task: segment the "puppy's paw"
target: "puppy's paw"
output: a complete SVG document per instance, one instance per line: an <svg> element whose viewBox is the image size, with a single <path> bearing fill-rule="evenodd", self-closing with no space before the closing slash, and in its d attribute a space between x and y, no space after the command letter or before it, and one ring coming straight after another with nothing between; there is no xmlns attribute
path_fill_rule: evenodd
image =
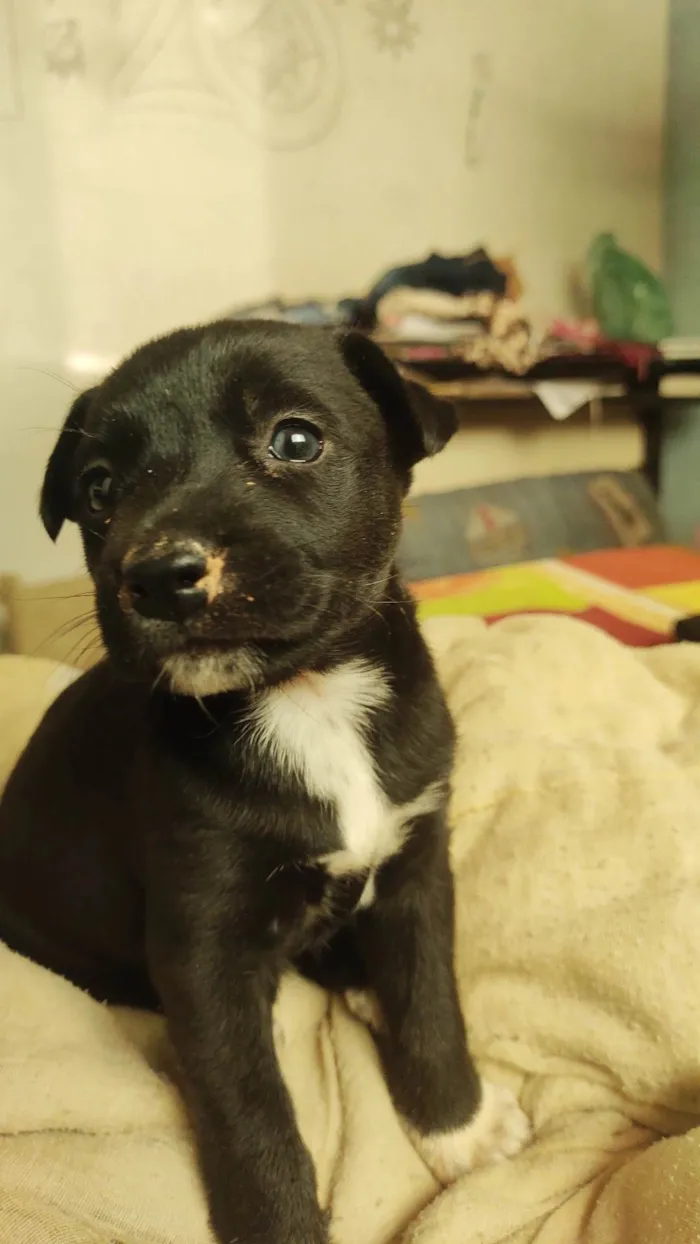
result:
<svg viewBox="0 0 700 1244"><path fill-rule="evenodd" d="M344 998L349 1011L360 1021L376 1033L381 1031L382 1023L382 1016L379 1003L374 994L369 991L357 989L345 990Z"/></svg>
<svg viewBox="0 0 700 1244"><path fill-rule="evenodd" d="M481 1166L503 1161L516 1155L527 1143L531 1135L530 1123L518 1104L514 1095L506 1088L483 1082L481 1104L475 1117L464 1127L447 1132L421 1135L412 1128L408 1129L413 1143L423 1159L440 1182L448 1185L462 1175Z"/></svg>

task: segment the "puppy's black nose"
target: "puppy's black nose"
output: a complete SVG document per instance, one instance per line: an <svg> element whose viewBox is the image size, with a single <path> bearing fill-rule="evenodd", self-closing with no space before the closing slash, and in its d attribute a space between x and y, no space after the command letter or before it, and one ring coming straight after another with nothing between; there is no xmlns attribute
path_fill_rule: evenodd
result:
<svg viewBox="0 0 700 1244"><path fill-rule="evenodd" d="M207 571L207 563L204 555L188 550L176 549L164 554L143 556L127 564L123 572L124 584L129 594L131 606L143 617L166 621L184 621L205 608L209 599L207 591L201 582Z"/></svg>

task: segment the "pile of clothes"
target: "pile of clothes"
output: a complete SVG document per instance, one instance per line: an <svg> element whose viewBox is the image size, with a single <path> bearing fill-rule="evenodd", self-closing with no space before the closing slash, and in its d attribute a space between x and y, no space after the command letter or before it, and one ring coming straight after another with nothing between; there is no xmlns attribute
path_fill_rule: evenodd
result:
<svg viewBox="0 0 700 1244"><path fill-rule="evenodd" d="M482 247L466 255L444 256L433 252L426 259L389 269L362 298L345 298L333 303L314 301L287 303L277 300L235 311L235 316L287 320L298 323L348 325L372 334L398 362L406 363L450 359L488 370L498 368L521 376L543 357L543 341L520 306L521 283L512 260L493 260Z"/></svg>
<svg viewBox="0 0 700 1244"><path fill-rule="evenodd" d="M527 372L542 356L543 341L520 304L521 283L512 259L493 260L484 248L480 248L464 256L444 256L433 253L424 260L390 270L373 286L366 298L346 303L351 322L372 332L388 352L404 363L444 359L459 360L484 370L501 369L517 375Z"/></svg>
<svg viewBox="0 0 700 1244"><path fill-rule="evenodd" d="M432 252L426 258L390 269L377 280L365 296L332 302L308 301L294 304L276 300L234 312L234 316L285 320L307 324L348 325L370 333L399 365L430 370L447 363L455 374L475 369L521 376L550 359L598 355L636 369L641 376L658 355L656 342L673 328L665 292L661 282L640 260L621 249L612 234L601 234L593 240L587 256L587 282L595 316L581 322L561 321L537 329L523 308L521 282L513 259L494 259L481 247L465 255L447 256Z"/></svg>

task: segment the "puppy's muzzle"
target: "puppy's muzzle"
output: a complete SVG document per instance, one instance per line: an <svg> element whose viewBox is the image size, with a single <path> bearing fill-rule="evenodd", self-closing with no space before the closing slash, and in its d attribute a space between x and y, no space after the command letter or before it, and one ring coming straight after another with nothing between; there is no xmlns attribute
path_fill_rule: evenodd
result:
<svg viewBox="0 0 700 1244"><path fill-rule="evenodd" d="M223 559L192 545L178 543L164 551L139 552L125 559L122 569L122 598L128 606L144 618L172 622L186 622L206 610L216 592L215 578L221 576Z"/></svg>

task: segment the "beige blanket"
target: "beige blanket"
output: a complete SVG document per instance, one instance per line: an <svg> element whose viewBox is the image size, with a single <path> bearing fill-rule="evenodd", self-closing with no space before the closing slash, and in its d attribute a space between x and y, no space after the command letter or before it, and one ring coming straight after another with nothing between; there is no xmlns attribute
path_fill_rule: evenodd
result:
<svg viewBox="0 0 700 1244"><path fill-rule="evenodd" d="M454 806L454 860L458 891L458 975L475 1051L489 1077L512 1085L535 1124L535 1142L514 1161L475 1173L444 1191L437 1186L405 1137L390 1104L369 1035L342 1007L305 982L289 979L278 1008L281 1061L317 1166L322 1196L332 1204L338 1244L574 1244L692 1244L700 1235L700 649L680 647L633 653L572 619L511 619L488 629L473 619L437 623L432 635L461 734ZM100 1007L62 980L0 948L0 1244L210 1244L204 1204L179 1098L170 1081L168 1048L159 1019ZM0 762L3 774L64 675L49 663L10 657L0 660Z"/></svg>

